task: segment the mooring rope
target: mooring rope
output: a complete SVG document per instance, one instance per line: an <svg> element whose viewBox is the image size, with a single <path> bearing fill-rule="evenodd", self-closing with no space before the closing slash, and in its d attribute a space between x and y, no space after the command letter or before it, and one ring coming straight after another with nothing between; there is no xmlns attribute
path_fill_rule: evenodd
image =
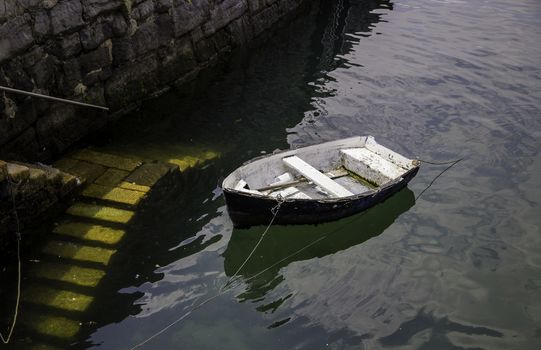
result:
<svg viewBox="0 0 541 350"><path fill-rule="evenodd" d="M437 179L447 171L449 170L458 163L462 161L465 157L463 157L453 161L437 163L435 162L431 162L419 159L418 160L424 163L435 165L445 165L450 164L449 166L442 171L435 177L431 181L428 186L427 186L416 196L415 200L418 200L434 183Z"/></svg>
<svg viewBox="0 0 541 350"><path fill-rule="evenodd" d="M260 238L250 253L241 265L219 290L218 293L206 299L200 303L194 306L187 312L160 330L136 345L129 349L132 350L139 348L165 332L172 327L185 319L195 311L210 302L236 288L241 283L234 284L239 281L238 274L249 260L252 256L263 240L276 218L279 210L285 198L277 196L278 204L270 210L274 215ZM311 242L292 253L244 280L246 282L253 280L274 267L298 254L312 246L320 242L349 225L358 220L366 214L366 210L337 228L327 233L315 240ZM436 165L450 165L436 176L421 192L416 198L416 200L420 198L422 194L430 188L438 178L455 165L465 158L461 158L453 161L437 163L418 159L420 161L427 164ZM200 297L191 305L196 304Z"/></svg>
<svg viewBox="0 0 541 350"><path fill-rule="evenodd" d="M238 285L231 286L231 284L239 280L235 279L238 274L250 259L261 243L275 220L277 216L281 206L286 199L278 194L277 201L277 205L270 209L273 216L260 238L246 258L236 271L220 288L217 294L214 295L197 304L197 301L202 297L200 297L192 304L192 308L180 317L176 319L160 330L136 345L129 349L132 350L139 348L153 339L164 333L169 329L189 316L196 310L213 300L235 288Z"/></svg>
<svg viewBox="0 0 541 350"><path fill-rule="evenodd" d="M273 216L271 220L265 230L256 244L252 250L244 261L236 271L220 289L220 291L226 287L230 284L232 280L234 280L237 275L247 263L259 246L263 240L273 223L277 216L281 206L285 200L281 195L278 195L277 200L278 202L276 206L271 209Z"/></svg>
<svg viewBox="0 0 541 350"><path fill-rule="evenodd" d="M8 333L6 337L0 332L0 340L5 344L9 343L13 334L16 324L18 316L20 301L21 291L21 287L22 273L21 275L22 266L20 250L21 235L20 232L20 224L15 201L15 195L13 187L16 183L12 181L6 169L4 169L5 177L9 184L12 203L14 215L16 223L16 231L17 253L17 291L15 307L13 318ZM20 183L20 180L17 184L17 187Z"/></svg>

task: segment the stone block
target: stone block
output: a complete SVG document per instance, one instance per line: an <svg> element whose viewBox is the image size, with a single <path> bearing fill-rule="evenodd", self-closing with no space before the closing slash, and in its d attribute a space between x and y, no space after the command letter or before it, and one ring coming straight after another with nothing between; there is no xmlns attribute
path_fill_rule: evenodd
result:
<svg viewBox="0 0 541 350"><path fill-rule="evenodd" d="M151 187L155 185L158 181L170 173L171 173L179 170L175 165L171 164L161 163L145 163L132 173L126 178L126 182L138 185L141 185Z"/></svg>
<svg viewBox="0 0 541 350"><path fill-rule="evenodd" d="M83 267L76 265L72 265L55 263L41 262L40 264L36 264L36 268L30 270L31 277L53 280L85 287L96 287L105 275L105 271L101 269Z"/></svg>
<svg viewBox="0 0 541 350"><path fill-rule="evenodd" d="M39 60L32 66L28 68L28 72L31 76L35 84L35 87L45 90L44 92L54 91L56 87L59 80L59 74L62 68L59 60L55 56L51 55L47 55Z"/></svg>
<svg viewBox="0 0 541 350"><path fill-rule="evenodd" d="M63 173L62 174L62 185L58 193L61 198L62 198L73 192L80 184L81 183L79 179L69 174Z"/></svg>
<svg viewBox="0 0 541 350"><path fill-rule="evenodd" d="M100 185L114 187L118 185L128 176L129 172L127 171L113 168L109 168L105 173L93 182Z"/></svg>
<svg viewBox="0 0 541 350"><path fill-rule="evenodd" d="M174 44L170 47L165 48L159 52L160 57L159 76L159 81L166 84L174 81L179 78L192 71L198 66L193 51L191 42L189 38L184 37L176 40Z"/></svg>
<svg viewBox="0 0 541 350"><path fill-rule="evenodd" d="M23 14L26 9L25 3L28 1L12 0L2 0L2 4L0 7L0 23L1 23L19 15ZM32 0L35 1L37 0Z"/></svg>
<svg viewBox="0 0 541 350"><path fill-rule="evenodd" d="M209 61L217 52L214 42L213 38L206 38L200 40L194 44L194 49L196 58L198 62L203 63Z"/></svg>
<svg viewBox="0 0 541 350"><path fill-rule="evenodd" d="M72 32L77 30L85 24L82 17L82 6L80 0L62 0L55 6L50 10L50 14L52 29L53 34L59 34L67 31Z"/></svg>
<svg viewBox="0 0 541 350"><path fill-rule="evenodd" d="M251 14L252 13L253 14L259 12L267 6L267 3L271 3L267 0L247 0L247 3Z"/></svg>
<svg viewBox="0 0 541 350"><path fill-rule="evenodd" d="M55 162L54 166L65 172L79 177L82 182L90 183L94 181L101 176L106 172L107 168L102 165L66 157L59 160L60 161Z"/></svg>
<svg viewBox="0 0 541 350"><path fill-rule="evenodd" d="M71 215L76 216L107 222L126 224L130 221L134 215L133 211L126 210L105 206L93 204L89 204L78 202L68 208L66 212Z"/></svg>
<svg viewBox="0 0 541 350"><path fill-rule="evenodd" d="M61 88L64 95L69 96L74 95L75 89L82 81L82 77L81 68L80 62L78 58L74 58L65 61L62 65L63 76L61 82Z"/></svg>
<svg viewBox="0 0 541 350"><path fill-rule="evenodd" d="M7 173L7 163L1 160L0 161L0 183L2 183L5 179L6 181Z"/></svg>
<svg viewBox="0 0 541 350"><path fill-rule="evenodd" d="M101 14L111 12L118 9L124 5L124 0L82 0L83 10L85 19L89 20L94 18Z"/></svg>
<svg viewBox="0 0 541 350"><path fill-rule="evenodd" d="M29 98L19 105L17 111L14 118L0 118L0 145L4 145L15 137L19 135L26 129L35 122L37 118L34 107L33 101Z"/></svg>
<svg viewBox="0 0 541 350"><path fill-rule="evenodd" d="M155 8L156 12L160 13L167 12L173 7L173 0L155 0Z"/></svg>
<svg viewBox="0 0 541 350"><path fill-rule="evenodd" d="M59 0L43 0L43 7L47 9L49 9L53 7L57 4Z"/></svg>
<svg viewBox="0 0 541 350"><path fill-rule="evenodd" d="M78 55L81 52L82 48L79 34L80 33L76 32L71 34L67 34L56 42L55 55L60 58L65 59Z"/></svg>
<svg viewBox="0 0 541 350"><path fill-rule="evenodd" d="M28 167L29 174L28 181L23 184L23 185L19 187L21 191L29 193L37 192L47 186L47 178L45 173L43 170L31 167ZM48 203L43 203L46 204Z"/></svg>
<svg viewBox="0 0 541 350"><path fill-rule="evenodd" d="M118 156L116 155L99 152L88 149L83 149L71 155L71 158L92 163L101 165L108 168L113 168L126 171L132 171L141 165L141 161L135 159Z"/></svg>
<svg viewBox="0 0 541 350"><path fill-rule="evenodd" d="M252 17L252 22L254 33L254 37L260 34L264 31L270 28L279 18L278 13L279 9L277 5L273 5L266 8L253 16Z"/></svg>
<svg viewBox="0 0 541 350"><path fill-rule="evenodd" d="M143 192L123 188L119 187L112 187L95 184L90 184L83 190L82 194L83 196L106 201L134 206L138 204L145 195L145 193Z"/></svg>
<svg viewBox="0 0 541 350"><path fill-rule="evenodd" d="M34 87L32 80L28 74L26 73L24 65L21 58L19 56L17 59L13 59L4 64L2 67L3 70L10 83L9 86L21 90L32 91ZM18 102L25 100L27 97L20 95L12 95L9 97Z"/></svg>
<svg viewBox="0 0 541 350"><path fill-rule="evenodd" d="M86 50L93 50L105 42L106 40L126 34L128 27L126 20L123 16L116 14L112 14L82 29L80 33L82 46Z"/></svg>
<svg viewBox="0 0 541 350"><path fill-rule="evenodd" d="M210 5L208 0L194 1L190 2L182 0L176 3L172 11L174 27L175 36L179 37L189 32L207 21L210 16L209 11Z"/></svg>
<svg viewBox="0 0 541 350"><path fill-rule="evenodd" d="M110 66L112 63L112 57L109 48L106 46L101 46L95 50L80 56L79 59L81 66L81 72L83 77L90 72L94 71Z"/></svg>
<svg viewBox="0 0 541 350"><path fill-rule="evenodd" d="M34 33L36 41L41 42L45 39L45 37L49 35L51 31L51 21L49 16L47 12L43 10L36 11L34 15Z"/></svg>
<svg viewBox="0 0 541 350"><path fill-rule="evenodd" d="M147 0L143 2L142 2L132 9L132 18L134 18L137 22L141 22L152 15L154 12L155 7L154 4L153 0Z"/></svg>
<svg viewBox="0 0 541 350"><path fill-rule="evenodd" d="M73 237L80 240L97 242L110 245L117 244L125 236L125 231L104 226L74 221L64 221L52 230L55 234Z"/></svg>
<svg viewBox="0 0 541 350"><path fill-rule="evenodd" d="M147 52L152 51L158 48L160 44L159 35L159 26L154 22L147 22L138 27L133 36L120 38L113 41L112 49L115 65L119 65L126 62L131 61L143 55Z"/></svg>
<svg viewBox="0 0 541 350"><path fill-rule="evenodd" d="M42 251L43 253L52 255L57 257L79 261L96 263L106 265L108 264L112 256L116 251L111 249L91 246L64 241L54 241L50 240L44 247Z"/></svg>
<svg viewBox="0 0 541 350"><path fill-rule="evenodd" d="M248 42L253 38L253 33L251 25L248 18L246 16L233 21L227 28L230 34L231 45L234 47L245 45Z"/></svg>
<svg viewBox="0 0 541 350"><path fill-rule="evenodd" d="M34 40L32 33L32 29L30 25L31 19L29 15L25 14L9 20L0 26L0 63L13 57L18 53L25 50L31 46Z"/></svg>
<svg viewBox="0 0 541 350"><path fill-rule="evenodd" d="M91 109L86 109L64 104L55 104L51 109L49 113L37 121L36 126L37 133L39 138L43 143L42 147L44 147L54 154L58 154L90 132L104 126L107 120L107 114L102 111Z"/></svg>
<svg viewBox="0 0 541 350"><path fill-rule="evenodd" d="M22 182L20 183L27 181L30 176L30 171L28 167L19 164L13 163L7 163L7 170L9 178L14 182Z"/></svg>
<svg viewBox="0 0 541 350"><path fill-rule="evenodd" d="M206 35L210 35L223 28L233 21L241 17L245 13L247 12L248 8L246 1L238 0L226 0L214 5L210 10L210 20L203 24L203 31Z"/></svg>
<svg viewBox="0 0 541 350"><path fill-rule="evenodd" d="M48 156L48 152L41 147L37 140L37 135L33 127L30 127L3 146L0 155L5 159L17 159L23 161L36 161L44 158Z"/></svg>
<svg viewBox="0 0 541 350"><path fill-rule="evenodd" d="M105 92L107 100L112 111L118 110L127 106L131 103L139 102L147 98L158 89L160 84L156 78L157 74L158 63L157 56L151 55L140 61L136 61L132 63L123 66L116 69L112 77L106 81Z"/></svg>

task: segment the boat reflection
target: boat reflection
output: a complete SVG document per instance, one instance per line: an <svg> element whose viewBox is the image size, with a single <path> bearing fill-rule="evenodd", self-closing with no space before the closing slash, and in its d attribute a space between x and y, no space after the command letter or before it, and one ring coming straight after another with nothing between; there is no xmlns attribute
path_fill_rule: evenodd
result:
<svg viewBox="0 0 541 350"><path fill-rule="evenodd" d="M362 243L373 237L380 235L402 214L411 208L415 202L414 194L409 188L405 188L384 202L366 211L351 217L330 223L315 226L311 225L301 226L272 226L248 262L237 274L242 279L246 285L242 294L238 295L240 301L252 300L257 301L262 299L271 291L283 281L284 277L280 274L280 270L294 262L320 258L349 248ZM241 230L235 230L223 255L224 259L224 271L228 277L233 277L237 271L259 240L266 228L262 226Z"/></svg>

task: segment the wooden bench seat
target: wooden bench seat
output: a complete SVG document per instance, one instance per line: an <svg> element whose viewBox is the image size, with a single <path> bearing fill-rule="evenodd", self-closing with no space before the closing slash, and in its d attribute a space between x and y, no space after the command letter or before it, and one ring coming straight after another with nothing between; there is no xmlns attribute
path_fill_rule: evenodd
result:
<svg viewBox="0 0 541 350"><path fill-rule="evenodd" d="M310 165L300 158L296 156L292 156L283 158L283 162L290 168L296 171L308 179L321 187L333 197L338 198L352 196L353 194L342 186L321 172Z"/></svg>

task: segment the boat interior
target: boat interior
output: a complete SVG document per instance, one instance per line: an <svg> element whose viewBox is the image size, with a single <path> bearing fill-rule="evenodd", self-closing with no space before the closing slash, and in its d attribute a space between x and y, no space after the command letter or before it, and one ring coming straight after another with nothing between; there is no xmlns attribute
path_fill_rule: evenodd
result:
<svg viewBox="0 0 541 350"><path fill-rule="evenodd" d="M403 174L417 166L417 161L406 158L377 143L372 136L363 136L330 142L275 154L257 159L246 164L236 170L224 180L222 187L259 196L289 198L303 200L337 198L343 198L373 191L396 179L401 178Z"/></svg>

